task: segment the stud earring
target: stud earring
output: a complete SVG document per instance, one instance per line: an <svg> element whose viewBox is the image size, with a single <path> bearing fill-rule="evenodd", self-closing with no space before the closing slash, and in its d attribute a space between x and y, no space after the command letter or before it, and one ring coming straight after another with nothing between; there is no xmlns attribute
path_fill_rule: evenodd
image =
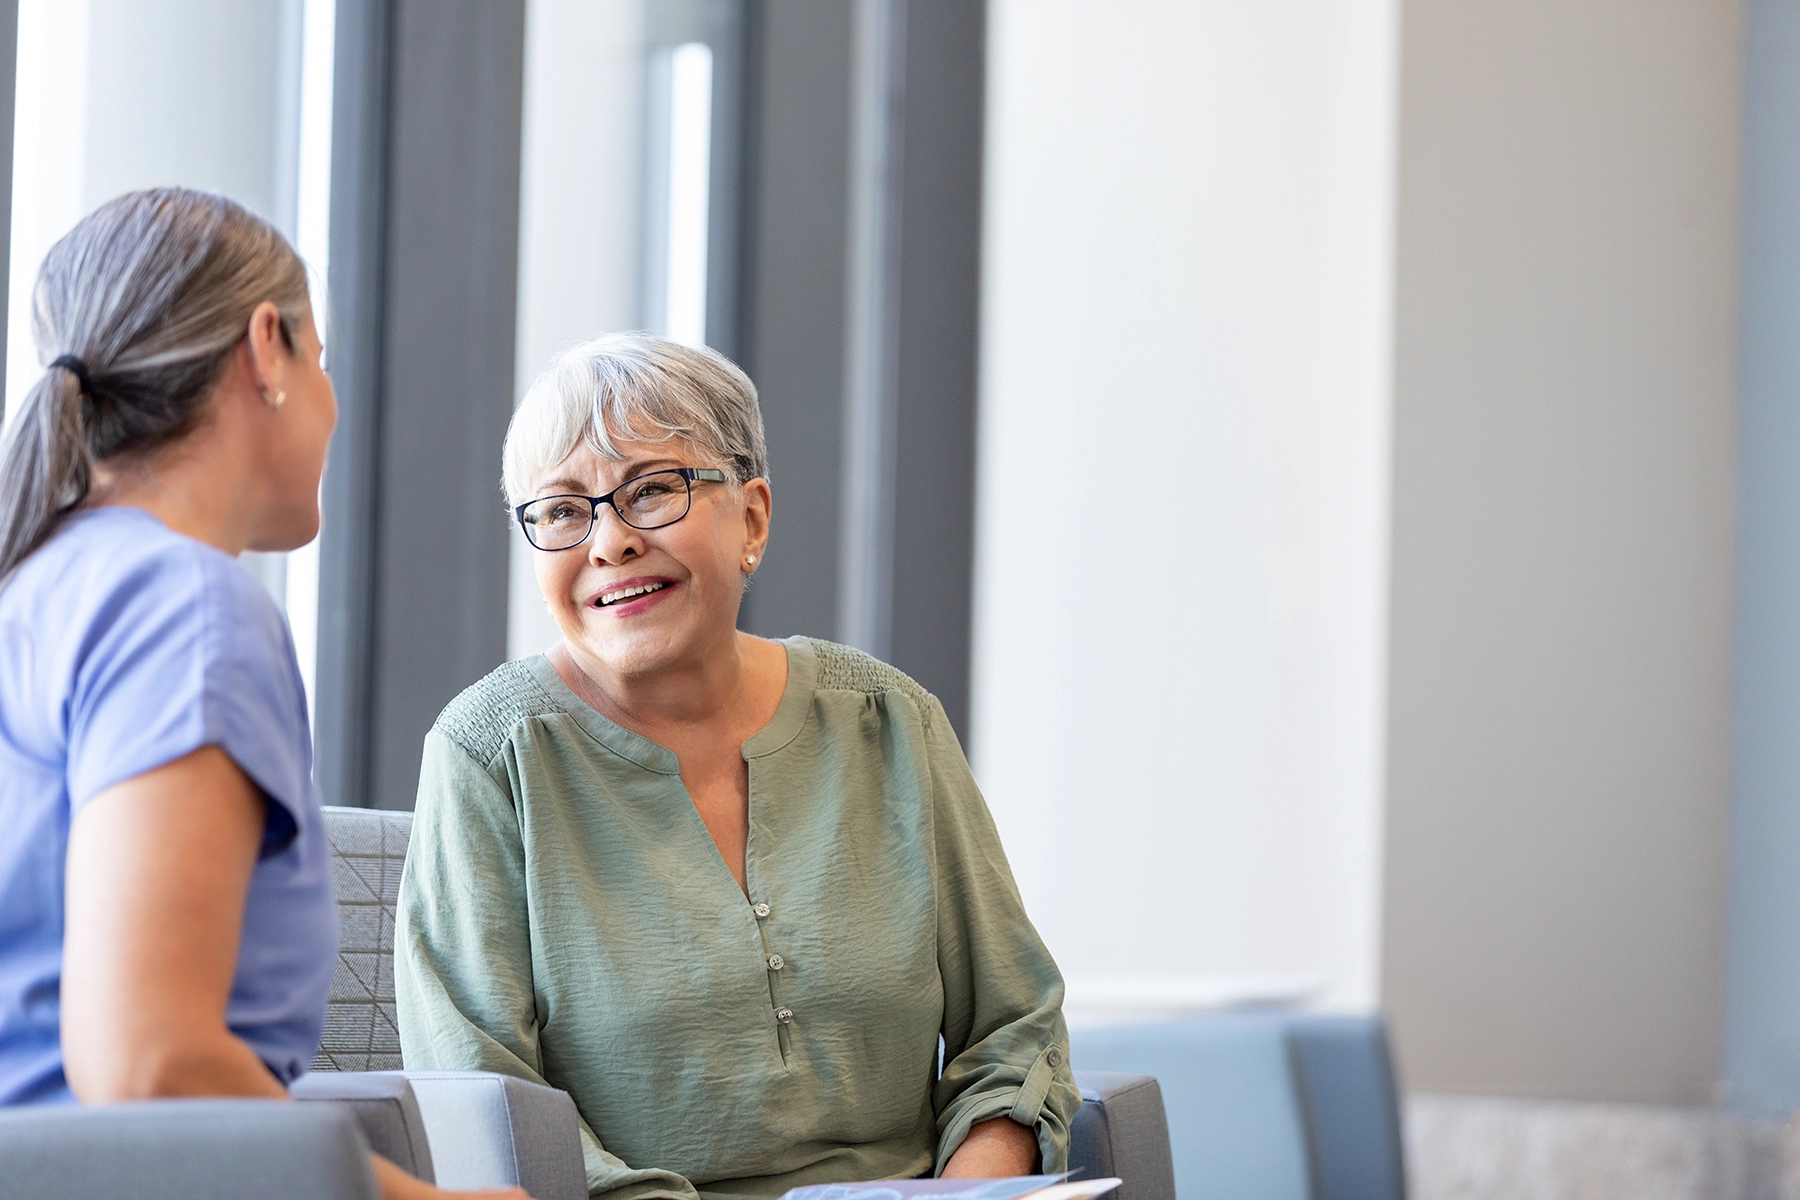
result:
<svg viewBox="0 0 1800 1200"><path fill-rule="evenodd" d="M757 560L755 555L749 555L746 560L748 565L754 566Z"/></svg>
<svg viewBox="0 0 1800 1200"><path fill-rule="evenodd" d="M278 409L284 405L287 393L283 390L278 392L271 398L265 390L263 397L268 404L273 408Z"/></svg>

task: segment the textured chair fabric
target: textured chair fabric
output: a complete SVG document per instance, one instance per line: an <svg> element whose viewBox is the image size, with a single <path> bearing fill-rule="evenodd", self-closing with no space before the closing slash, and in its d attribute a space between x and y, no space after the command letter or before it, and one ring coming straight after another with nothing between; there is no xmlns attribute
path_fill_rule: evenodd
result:
<svg viewBox="0 0 1800 1200"><path fill-rule="evenodd" d="M327 807L325 813L340 912L340 955L320 1055L293 1091L301 1099L331 1099L350 1106L379 1152L405 1167L408 1159L424 1168L413 1172L451 1188L522 1186L538 1200L578 1199L587 1195L575 1109L567 1093L484 1072L403 1072L395 1006L393 957L398 891L413 819L410 812Z"/></svg>
<svg viewBox="0 0 1800 1200"><path fill-rule="evenodd" d="M507 1076L484 1072L421 1072L406 1072L420 1107L431 1142L440 1187L465 1190L506 1186L520 1186L536 1200L583 1200L588 1195L575 1106L568 1093Z"/></svg>
<svg viewBox="0 0 1800 1200"><path fill-rule="evenodd" d="M312 1067L318 1071L388 1071L402 1068L395 1004L393 961L396 907L401 874L412 825L412 813L330 807L325 809L327 834L331 845L340 920L340 958L329 1003L321 1050Z"/></svg>
<svg viewBox="0 0 1800 1200"><path fill-rule="evenodd" d="M1295 1083L1284 1018L1270 1014L1219 1014L1176 1021L1080 1030L1072 1034L1071 1061L1081 1071L1117 1071L1154 1075L1160 1083L1169 1128L1176 1194L1182 1200L1314 1200L1305 1117Z"/></svg>
<svg viewBox="0 0 1800 1200"><path fill-rule="evenodd" d="M1405 1200L1405 1172L1397 1085L1383 1022L1375 1015L1298 1015L1289 1020L1287 1029L1308 1130L1319 1200Z"/></svg>
<svg viewBox="0 0 1800 1200"><path fill-rule="evenodd" d="M363 1137L350 1113L331 1105L303 1105L251 1100L167 1100L93 1108L26 1108L0 1112L0 1196L34 1200L91 1200L98 1197L128 1197L141 1200L377 1200L378 1194Z"/></svg>
<svg viewBox="0 0 1800 1200"><path fill-rule="evenodd" d="M1096 1072L1076 1072L1076 1082L1084 1101L1072 1124L1070 1167L1077 1179L1118 1177L1123 1183L1108 1200L1175 1200L1175 1185L1168 1126L1158 1082L1149 1076Z"/></svg>
<svg viewBox="0 0 1800 1200"><path fill-rule="evenodd" d="M355 1118L371 1149L410 1174L428 1182L435 1180L434 1162L426 1124L412 1086L402 1073L364 1073L312 1072L296 1081L289 1092L298 1101L335 1103Z"/></svg>

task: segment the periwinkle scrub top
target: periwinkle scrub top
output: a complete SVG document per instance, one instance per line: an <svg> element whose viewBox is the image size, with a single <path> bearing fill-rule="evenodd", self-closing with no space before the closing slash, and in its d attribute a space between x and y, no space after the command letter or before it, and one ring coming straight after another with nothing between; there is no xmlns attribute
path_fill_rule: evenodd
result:
<svg viewBox="0 0 1800 1200"><path fill-rule="evenodd" d="M268 802L265 835L249 888L226 1022L284 1084L302 1074L318 1051L338 944L328 845L314 785L305 695L286 622L264 589L226 553L171 531L142 509L109 507L76 513L0 587L0 1106L74 1102L63 1071L59 1027L67 843L73 815L97 793L210 745L220 746L260 789Z"/></svg>

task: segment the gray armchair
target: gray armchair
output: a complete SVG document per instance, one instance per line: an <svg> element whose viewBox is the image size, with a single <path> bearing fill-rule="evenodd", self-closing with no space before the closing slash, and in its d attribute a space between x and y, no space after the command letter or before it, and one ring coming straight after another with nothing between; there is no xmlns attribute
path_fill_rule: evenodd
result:
<svg viewBox="0 0 1800 1200"><path fill-rule="evenodd" d="M352 1114L332 1107L252 1100L167 1100L95 1108L65 1107L0 1110L0 1195L35 1200L90 1200L95 1197L128 1196L138 1200L232 1200L253 1196L261 1200L377 1200L378 1194L368 1158L368 1146Z"/></svg>
<svg viewBox="0 0 1800 1200"><path fill-rule="evenodd" d="M1078 1178L1119 1177L1123 1183L1109 1200L1175 1200L1174 1173L1169 1131L1160 1086L1154 1077L1126 1073L1076 1072L1076 1081L1084 1101L1072 1125L1070 1166Z"/></svg>
<svg viewBox="0 0 1800 1200"><path fill-rule="evenodd" d="M290 1091L297 1101L334 1103L357 1121L371 1149L415 1175L452 1191L504 1186L520 1186L537 1200L584 1200L587 1192L574 1105L566 1093L506 1076L483 1072L366 1072L340 1073L315 1071L301 1078Z"/></svg>
<svg viewBox="0 0 1800 1200"><path fill-rule="evenodd" d="M394 994L393 945L398 887L412 825L411 812L326 808L341 917L341 957L320 1057L294 1090L296 1097L352 1105L376 1150L405 1167L407 1160L393 1157L430 1146L421 1162L442 1187L465 1188L517 1185L540 1200L581 1200L586 1194L574 1104L565 1093L506 1076L477 1072L402 1072ZM1124 1181L1116 1200L1174 1200L1173 1166L1161 1092L1156 1080L1145 1075L1076 1073L1085 1102L1073 1125L1072 1167L1082 1178L1117 1176Z"/></svg>

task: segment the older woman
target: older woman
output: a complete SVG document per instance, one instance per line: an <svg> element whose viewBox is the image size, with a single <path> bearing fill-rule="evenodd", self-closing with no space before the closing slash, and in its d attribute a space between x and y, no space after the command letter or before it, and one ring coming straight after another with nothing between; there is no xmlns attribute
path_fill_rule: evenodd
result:
<svg viewBox="0 0 1800 1200"><path fill-rule="evenodd" d="M504 478L562 640L545 655L504 665L449 704L427 737L413 841L401 891L396 963L401 1039L408 1067L493 1069L569 1090L579 1108L590 1191L616 1197L772 1196L801 1184L925 1175L988 1176L1062 1170L1079 1095L1070 1076L1060 974L1025 915L991 819L940 704L906 675L852 649L806 638L767 641L736 630L740 598L770 539L771 496L760 414L750 379L714 352L620 334L567 350L526 395L506 440Z"/></svg>

